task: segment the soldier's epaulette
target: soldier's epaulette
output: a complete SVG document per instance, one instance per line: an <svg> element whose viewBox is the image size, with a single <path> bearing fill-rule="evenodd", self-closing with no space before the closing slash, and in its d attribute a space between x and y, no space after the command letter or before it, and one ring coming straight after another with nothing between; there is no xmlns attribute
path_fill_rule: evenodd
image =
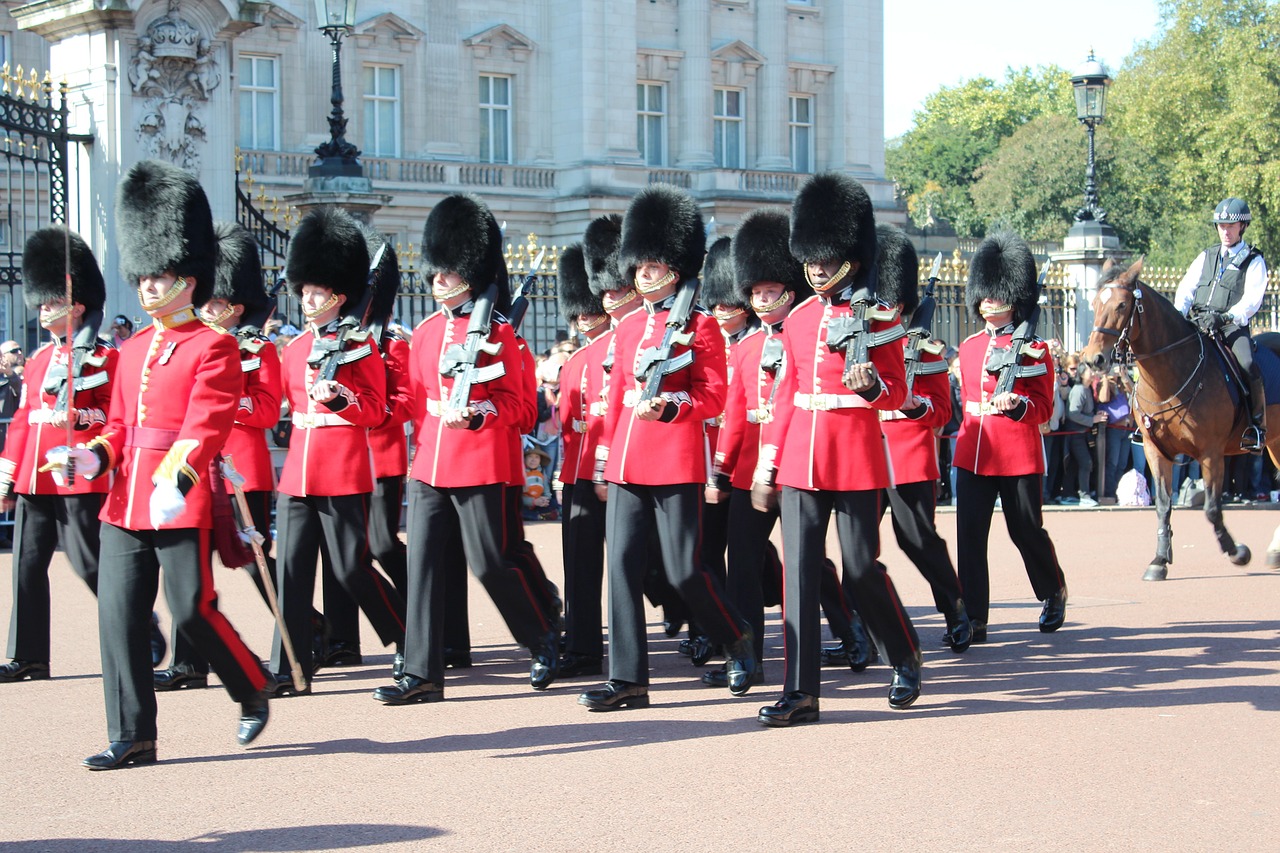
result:
<svg viewBox="0 0 1280 853"><path fill-rule="evenodd" d="M359 329L349 332L346 339L348 343L355 343L362 344L370 338L371 333L366 329Z"/></svg>
<svg viewBox="0 0 1280 853"><path fill-rule="evenodd" d="M32 353L31 356L33 358L47 348L54 346L53 342L46 342L38 347L37 350Z"/></svg>
<svg viewBox="0 0 1280 853"><path fill-rule="evenodd" d="M798 303L793 307L792 312L807 304L814 301L819 299L819 295L815 293Z"/></svg>
<svg viewBox="0 0 1280 853"><path fill-rule="evenodd" d="M417 324L414 328L415 332L427 323L432 318L441 314L443 309L437 309Z"/></svg>
<svg viewBox="0 0 1280 853"><path fill-rule="evenodd" d="M710 310L699 304L695 304L692 309L693 313L702 315L707 316L714 316Z"/></svg>
<svg viewBox="0 0 1280 853"><path fill-rule="evenodd" d="M985 330L980 330L963 339L966 341L977 337L982 336L987 334Z"/></svg>
<svg viewBox="0 0 1280 853"><path fill-rule="evenodd" d="M763 332L764 330L763 326L754 326L746 331L746 333L738 340L741 342L754 335Z"/></svg>

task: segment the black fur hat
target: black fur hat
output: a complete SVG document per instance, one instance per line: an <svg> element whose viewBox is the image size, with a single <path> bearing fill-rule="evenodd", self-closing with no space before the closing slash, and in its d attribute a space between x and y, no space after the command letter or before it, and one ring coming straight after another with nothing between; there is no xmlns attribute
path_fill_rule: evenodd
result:
<svg viewBox="0 0 1280 853"><path fill-rule="evenodd" d="M475 194L454 194L444 198L433 208L425 223L422 242L423 274L428 278L439 272L452 272L461 276L477 293L491 283L498 282L500 293L497 306L500 313L507 314L510 306L510 288L503 252L501 231L489 207Z"/></svg>
<svg viewBox="0 0 1280 853"><path fill-rule="evenodd" d="M728 237L720 237L708 248L703 267L698 302L708 308L713 309L718 305L732 306L749 310L749 301L743 301L737 287L733 259L733 245L735 241Z"/></svg>
<svg viewBox="0 0 1280 853"><path fill-rule="evenodd" d="M855 180L841 173L829 172L817 174L808 179L798 192L791 213L790 250L802 264L827 261L857 261L860 265L859 276L866 275L876 259L875 219L872 201L864 187Z"/></svg>
<svg viewBox="0 0 1280 853"><path fill-rule="evenodd" d="M748 214L740 225L733 242L733 251L737 285L742 299L749 305L752 286L764 281L777 282L796 293L795 304L812 295L813 291L805 276L803 264L789 250L790 224L787 214L781 210L759 209Z"/></svg>
<svg viewBox="0 0 1280 853"><path fill-rule="evenodd" d="M290 240L285 267L285 275L290 293L300 300L303 286L308 284L326 287L347 298L340 313L347 315L356 310L367 289L370 255L361 225L343 209L335 205L325 205L308 211L299 223Z"/></svg>
<svg viewBox="0 0 1280 853"><path fill-rule="evenodd" d="M384 330L395 313L397 297L401 281L398 259L395 249L383 234L370 227L362 226L370 259L369 279L374 291L371 297L368 313L370 325L378 325Z"/></svg>
<svg viewBox="0 0 1280 853"><path fill-rule="evenodd" d="M23 254L23 298L27 309L34 312L45 302L56 302L66 295L67 254L68 242L73 302L81 304L90 310L101 309L105 303L106 293L104 279L95 257L86 242L77 234L59 224L37 230L26 241Z"/></svg>
<svg viewBox="0 0 1280 853"><path fill-rule="evenodd" d="M218 259L214 286L210 299L225 299L228 303L245 306L239 325L261 328L272 310L273 302L265 288L258 244L249 232L236 222L216 222L214 227L218 251Z"/></svg>
<svg viewBox="0 0 1280 853"><path fill-rule="evenodd" d="M633 287L634 277L628 278L619 266L619 254L623 218L616 213L595 218L588 226L584 234L583 247L588 282L592 293L598 297L611 290L623 290Z"/></svg>
<svg viewBox="0 0 1280 853"><path fill-rule="evenodd" d="M680 280L685 281L698 277L705 257L706 234L701 214L695 201L686 191L670 185L655 184L640 191L631 202L623 220L618 264L628 281L634 281L636 265L645 260L663 262L680 273Z"/></svg>
<svg viewBox="0 0 1280 853"><path fill-rule="evenodd" d="M1034 258L1024 239L1011 232L999 232L984 239L971 258L965 293L966 302L973 317L980 317L979 306L984 297L1006 302L1014 306L1016 320L1020 321L1029 317L1035 306L1037 272Z"/></svg>
<svg viewBox="0 0 1280 853"><path fill-rule="evenodd" d="M877 297L889 305L901 303L903 316L912 316L919 304L918 284L919 274L919 264L916 250L907 235L899 228L890 224L881 224L875 227L879 246Z"/></svg>
<svg viewBox="0 0 1280 853"><path fill-rule="evenodd" d="M139 277L172 271L177 275L196 279L191 299L197 308L209 299L214 286L217 251L211 212L206 195L195 177L173 165L157 160L145 160L134 164L126 174L117 191L118 222L116 231L119 243L121 276L136 287Z"/></svg>
<svg viewBox="0 0 1280 853"><path fill-rule="evenodd" d="M579 315L605 315L600 296L594 293L589 285L584 249L581 243L574 243L564 249L559 259L558 276L558 301L561 314L571 325Z"/></svg>

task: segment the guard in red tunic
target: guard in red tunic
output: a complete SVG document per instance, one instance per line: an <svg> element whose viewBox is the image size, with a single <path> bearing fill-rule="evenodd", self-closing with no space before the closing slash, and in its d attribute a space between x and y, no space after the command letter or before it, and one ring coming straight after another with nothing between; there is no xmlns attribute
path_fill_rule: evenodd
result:
<svg viewBox="0 0 1280 853"><path fill-rule="evenodd" d="M952 408L947 363L941 353L922 348L911 391L899 411L881 411L882 430L889 446L894 482L886 491L880 512L889 507L894 533L899 546L930 584L937 610L944 615L947 627L943 640L955 653L966 651L971 641L971 629L960 585L945 544L935 528L935 484L939 478L936 432L950 420ZM879 248L879 299L898 308L905 327L919 305L917 253L906 235L893 225L877 225Z"/></svg>
<svg viewBox="0 0 1280 853"><path fill-rule="evenodd" d="M921 657L917 635L888 575L878 563L880 494L890 483L889 466L877 412L898 410L906 397L902 339L906 335L894 312L875 299L876 236L872 203L863 186L839 173L824 173L809 179L798 194L792 210L790 246L817 295L793 309L781 335L787 359L771 422L766 426L753 486L761 503L772 496L775 482L780 487L785 569L786 675L782 699L760 710L759 721L769 726L785 726L817 719L820 682L819 588L828 525L834 509L846 582L864 620L884 647L895 672L888 696L891 707L906 708L919 696ZM865 345L866 359L848 359L846 349L857 352Z"/></svg>
<svg viewBox="0 0 1280 853"><path fill-rule="evenodd" d="M999 233L982 241L971 262L965 297L972 314L985 320L985 329L967 338L960 346L961 394L964 410L953 463L957 470L958 573L972 625L972 642L986 642L990 597L987 549L994 504L999 498L1009 534L1022 556L1035 596L1044 603L1039 622L1041 632L1054 632L1063 624L1068 594L1064 575L1042 520L1043 445L1038 427L1052 416L1055 372L1048 346L1039 337L1023 342L1016 352L1010 352L1017 326L1033 314L1037 297L1035 261L1026 243L1014 234ZM995 394L1003 364L1016 371L1012 391Z"/></svg>
<svg viewBox="0 0 1280 853"><path fill-rule="evenodd" d="M138 296L154 324L134 334L121 348L107 425L85 448L48 454L51 464L72 458L77 478L116 474L102 511L99 587L99 627L110 746L83 762L89 769L100 770L156 761L156 706L148 633L162 565L166 598L177 628L211 666L241 710L238 739L244 745L258 737L268 721L266 678L258 659L218 609L212 571L212 534L215 500L227 500L221 482L215 482L217 457L232 429L243 390L243 374L235 338L200 321L195 310L211 296L215 276L216 250L212 219L204 191L189 173L160 161L143 161L130 168L118 191L116 228L119 236L122 278L138 284Z"/></svg>
<svg viewBox="0 0 1280 853"><path fill-rule="evenodd" d="M24 300L28 311L38 312L40 325L52 336L51 342L38 349L27 362L20 404L9 426L0 465L0 510L16 509L14 526L13 595L8 652L13 661L0 667L0 683L50 678L50 590L48 570L55 549L60 542L73 569L96 595L98 580L99 513L111 478L88 479L76 476L70 485L41 470L48 450L67 443L68 392L72 431L78 443L94 439L105 425L118 353L113 346L96 338L105 299L105 283L93 254L81 237L59 226L37 230L26 242L23 257ZM72 304L66 303L66 274L72 278ZM69 330L73 338L69 349L66 338Z"/></svg>
<svg viewBox="0 0 1280 853"><path fill-rule="evenodd" d="M367 431L386 420L386 369L373 336L361 326L368 303L369 252L360 225L339 207L323 207L310 212L300 222L290 242L285 272L290 291L300 302L309 327L285 347L282 363L284 393L292 414L293 429L280 483L277 513L278 586L281 612L295 648L304 651L313 648L312 604L320 543L323 539L338 583L363 611L384 645L401 646L405 636L405 604L393 586L372 568L368 552L367 522L374 475ZM277 628L271 661L276 695L290 695L296 692ZM304 653L300 663L309 682L313 671L311 657Z"/></svg>
<svg viewBox="0 0 1280 853"><path fill-rule="evenodd" d="M410 368L415 402L415 450L409 484L408 577L408 621L404 673L394 684L375 689L374 699L394 706L443 698L445 593L449 541L460 536L467 562L489 594L517 641L531 650L530 683L535 690L546 689L558 674L558 637L536 595L532 579L503 555L505 489L510 477L512 428L525 415L521 355L511 325L504 319L510 300L500 230L487 206L473 194L448 195L431 212L424 227L423 260L440 310L419 324L412 340Z"/></svg>
<svg viewBox="0 0 1280 853"><path fill-rule="evenodd" d="M258 246L249 232L236 223L220 222L214 224L218 247L218 262L212 297L200 307L199 315L206 323L231 332L239 345L244 384L234 425L221 454L230 458L245 482L243 487L255 529L269 532L276 475L266 439L266 431L278 423L281 397L279 353L261 330L274 305L265 289ZM155 690L168 691L207 686L208 664L178 630L173 631L171 665L154 673ZM269 599L256 562L245 566L265 601ZM275 572L269 544L264 549L269 570ZM231 483L225 483L226 491L231 494Z"/></svg>
<svg viewBox="0 0 1280 853"><path fill-rule="evenodd" d="M651 530L656 529L667 575L710 640L725 647L730 691L739 696L749 691L757 665L752 632L701 560L699 541L703 492L709 473L703 422L724 410L725 366L723 338L713 318L696 309L679 317L677 288L694 288L705 254L705 230L696 202L685 192L659 184L641 191L630 204L623 225L618 265L634 278L646 308L618 326L604 433L599 444L593 477L608 501L606 518L609 572L610 680L601 688L583 692L580 704L599 711L648 705L649 670L642 593ZM662 376L660 393L646 399L646 385Z"/></svg>

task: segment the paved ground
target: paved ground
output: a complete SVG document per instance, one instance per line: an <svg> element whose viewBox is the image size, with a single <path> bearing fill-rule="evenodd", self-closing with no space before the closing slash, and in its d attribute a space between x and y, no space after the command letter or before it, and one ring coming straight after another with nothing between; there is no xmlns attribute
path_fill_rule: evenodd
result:
<svg viewBox="0 0 1280 853"><path fill-rule="evenodd" d="M235 709L220 688L160 696L160 764L110 773L86 773L78 761L105 745L94 601L64 563L55 564L54 680L1 686L0 852L419 850L698 850L871 849L1278 850L1280 755L1276 713L1280 708L1280 578L1261 564L1277 513L1242 508L1228 511L1230 527L1258 555L1253 566L1237 569L1218 556L1207 524L1192 510L1175 513L1177 562L1165 584L1142 583L1139 576L1154 547L1152 511L1062 511L1046 514L1072 589L1067 625L1054 636L1035 631L1039 609L998 521L994 535L992 641L961 656L933 647L943 629L923 582L891 543L884 556L927 644L925 695L907 712L892 712L885 701L889 671L881 665L860 675L828 670L819 725L768 731L754 723L755 708L776 698L782 672L777 612L770 619L768 682L743 699L703 688L653 616L654 706L647 710L593 715L574 703L578 691L596 680L557 684L545 695L527 689L527 666L479 589L472 588L478 666L451 678L445 703L403 708L378 706L368 694L388 678L390 656L367 645L366 667L320 675L314 696L273 702L273 721L255 748L242 751L234 742ZM270 624L247 578L226 573L222 604L259 654L269 651ZM550 574L559 574L557 526L539 524L531 532ZM0 614L9 612L9 585L0 579ZM954 542L954 515L943 514L939 527Z"/></svg>

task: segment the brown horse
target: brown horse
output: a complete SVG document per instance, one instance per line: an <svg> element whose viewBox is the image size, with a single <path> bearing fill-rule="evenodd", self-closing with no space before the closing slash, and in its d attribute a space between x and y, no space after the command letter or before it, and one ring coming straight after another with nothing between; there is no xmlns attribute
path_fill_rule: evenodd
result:
<svg viewBox="0 0 1280 853"><path fill-rule="evenodd" d="M1095 324L1081 358L1096 369L1105 369L1116 350L1129 350L1137 364L1139 379L1130 407L1143 435L1145 454L1154 476L1158 525L1156 554L1146 570L1144 580L1165 580L1171 556L1172 457L1182 453L1200 461L1205 485L1205 514L1214 529L1218 544L1234 565L1246 565L1252 556L1248 546L1236 543L1224 526L1221 503L1226 456L1241 455L1240 438L1249 418L1246 411L1232 402L1229 386L1214 352L1214 344L1176 310L1170 301L1140 281L1141 259L1128 268L1105 266L1094 306ZM1268 564L1280 566L1280 529L1268 549ZM1280 429L1271 429L1266 446L1274 461L1280 446ZM1280 352L1280 336L1259 336L1258 345ZM1280 405L1268 405L1267 421L1280 425Z"/></svg>

